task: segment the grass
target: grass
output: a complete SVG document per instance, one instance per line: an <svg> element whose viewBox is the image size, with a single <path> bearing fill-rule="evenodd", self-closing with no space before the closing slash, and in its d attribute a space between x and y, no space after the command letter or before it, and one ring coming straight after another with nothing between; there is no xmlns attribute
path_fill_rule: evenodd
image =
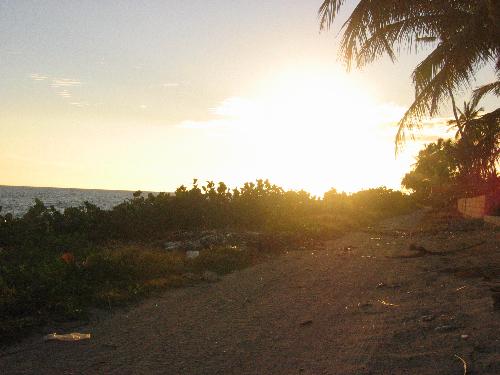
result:
<svg viewBox="0 0 500 375"><path fill-rule="evenodd" d="M256 264L270 256L269 250L265 253L252 248L222 247L202 251L198 257L189 260L182 252L167 252L151 245L139 244L113 244L77 255L69 262L59 256L45 263L18 272L17 288L10 288L0 283L0 335L2 343L9 343L31 332L43 325L78 319L87 319L89 308L93 306L105 309L111 309L137 301L145 297L168 289L192 285L206 281L204 275L207 271L222 275ZM274 249L275 256L281 250Z"/></svg>

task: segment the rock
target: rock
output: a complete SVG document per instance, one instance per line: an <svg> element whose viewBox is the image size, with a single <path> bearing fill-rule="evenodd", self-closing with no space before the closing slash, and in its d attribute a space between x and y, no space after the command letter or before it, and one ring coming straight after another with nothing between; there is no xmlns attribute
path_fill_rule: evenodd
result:
<svg viewBox="0 0 500 375"><path fill-rule="evenodd" d="M458 327L451 325L442 325L444 326L439 326L434 329L434 331L439 332L448 332L453 331L457 329L458 329Z"/></svg>
<svg viewBox="0 0 500 375"><path fill-rule="evenodd" d="M164 243L164 249L168 251L172 251L178 249L180 249L182 246L182 241L168 241Z"/></svg>
<svg viewBox="0 0 500 375"><path fill-rule="evenodd" d="M431 321L435 319L435 316L433 315L424 315L426 316L422 316L421 320L425 322L427 322Z"/></svg>
<svg viewBox="0 0 500 375"><path fill-rule="evenodd" d="M218 246L226 244L228 236L224 234L220 233L209 233L211 234L204 235L199 241L204 248L209 248L214 246Z"/></svg>
<svg viewBox="0 0 500 375"><path fill-rule="evenodd" d="M186 251L186 256L188 259L192 259L198 257L200 253L200 251L196 250L188 250L190 251Z"/></svg>
<svg viewBox="0 0 500 375"><path fill-rule="evenodd" d="M163 248L168 251L180 250L187 251L199 251L205 249L212 249L216 247L230 247L235 249L258 248L262 245L261 234L257 232L247 232L227 233L219 232L215 231L211 231L191 232L193 231L176 232L170 239L172 240L163 243Z"/></svg>
<svg viewBox="0 0 500 375"><path fill-rule="evenodd" d="M185 241L183 244L182 248L189 251L193 251L198 250L203 248L203 247L202 243L198 240L192 240L190 241Z"/></svg>
<svg viewBox="0 0 500 375"><path fill-rule="evenodd" d="M307 326L312 324L314 322L311 320L307 320L302 322L299 324L302 326Z"/></svg>
<svg viewBox="0 0 500 375"><path fill-rule="evenodd" d="M220 280L220 279L219 275L214 272L210 271L205 271L202 276L203 280L210 282L216 282Z"/></svg>

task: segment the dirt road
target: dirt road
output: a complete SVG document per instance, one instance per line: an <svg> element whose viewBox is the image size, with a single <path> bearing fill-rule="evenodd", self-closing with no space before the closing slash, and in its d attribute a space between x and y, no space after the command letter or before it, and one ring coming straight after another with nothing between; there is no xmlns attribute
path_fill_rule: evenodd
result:
<svg viewBox="0 0 500 375"><path fill-rule="evenodd" d="M88 325L73 330L92 333L91 340L75 343L43 342L39 335L0 353L0 370L5 374L324 374L464 374L464 361L469 374L500 374L500 313L494 309L491 289L498 283L499 258L498 233L491 229L422 232L417 229L422 212L387 221L376 227L349 234L318 249L290 251L282 257L227 276L215 283L168 291L160 298L150 299L138 306L109 315ZM452 255L429 255L407 250L412 241L432 251L457 251Z"/></svg>

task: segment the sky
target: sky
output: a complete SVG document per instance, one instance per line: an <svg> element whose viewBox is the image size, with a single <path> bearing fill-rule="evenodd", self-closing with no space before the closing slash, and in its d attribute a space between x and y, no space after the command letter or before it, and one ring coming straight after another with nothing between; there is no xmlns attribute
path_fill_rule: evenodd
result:
<svg viewBox="0 0 500 375"><path fill-rule="evenodd" d="M266 178L288 189L301 189L320 194L332 187L348 192L383 185L396 189L414 161L414 156L422 145L446 134L443 123L450 114L446 109L439 118L429 119L417 142L408 142L402 154L394 158L395 123L412 101L411 70L424 55L403 55L395 65L385 58L359 71L346 72L338 58L339 28L320 33L317 16L320 1L288 0L257 1L237 0L198 0L46 1L1 0L0 8L0 184L158 191L172 191L181 184L189 185L193 179L223 181L232 187L257 178ZM494 80L492 70L487 67L478 74L478 83ZM356 1L351 1L343 10L339 23L346 18ZM496 104L491 97L482 104L487 110Z"/></svg>

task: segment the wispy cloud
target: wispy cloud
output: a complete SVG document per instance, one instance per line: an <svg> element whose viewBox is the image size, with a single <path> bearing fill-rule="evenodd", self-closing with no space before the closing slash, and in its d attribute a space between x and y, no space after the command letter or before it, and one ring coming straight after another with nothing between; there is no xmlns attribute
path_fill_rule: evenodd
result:
<svg viewBox="0 0 500 375"><path fill-rule="evenodd" d="M57 95L64 98L71 98L72 96L70 92L68 90L62 89L63 90L58 90L56 91L56 95Z"/></svg>
<svg viewBox="0 0 500 375"><path fill-rule="evenodd" d="M87 107L89 104L85 102L70 102L69 104L73 106L79 107L80 108Z"/></svg>
<svg viewBox="0 0 500 375"><path fill-rule="evenodd" d="M30 75L30 78L35 81L44 81L48 79L48 77L44 75L36 73L34 73Z"/></svg>
<svg viewBox="0 0 500 375"><path fill-rule="evenodd" d="M54 78L50 86L53 87L57 88L64 87L77 87L82 85L82 82L76 79L64 78Z"/></svg>
<svg viewBox="0 0 500 375"><path fill-rule="evenodd" d="M208 109L213 114L224 117L235 117L239 118L246 117L259 110L258 104L248 99L243 98L239 97L231 97L222 101L219 105Z"/></svg>
<svg viewBox="0 0 500 375"><path fill-rule="evenodd" d="M174 82L166 82L168 83L163 83L161 86L165 88L172 88L179 87L180 85L180 83Z"/></svg>
<svg viewBox="0 0 500 375"><path fill-rule="evenodd" d="M53 89L54 94L64 99L73 99L71 102L67 103L73 106L79 107L83 107L88 106L88 103L80 101L74 99L73 91L72 90L80 87L84 84L78 79L72 78L50 77L50 76L38 73L33 73L29 76L31 80L38 82L45 82L49 87Z"/></svg>

